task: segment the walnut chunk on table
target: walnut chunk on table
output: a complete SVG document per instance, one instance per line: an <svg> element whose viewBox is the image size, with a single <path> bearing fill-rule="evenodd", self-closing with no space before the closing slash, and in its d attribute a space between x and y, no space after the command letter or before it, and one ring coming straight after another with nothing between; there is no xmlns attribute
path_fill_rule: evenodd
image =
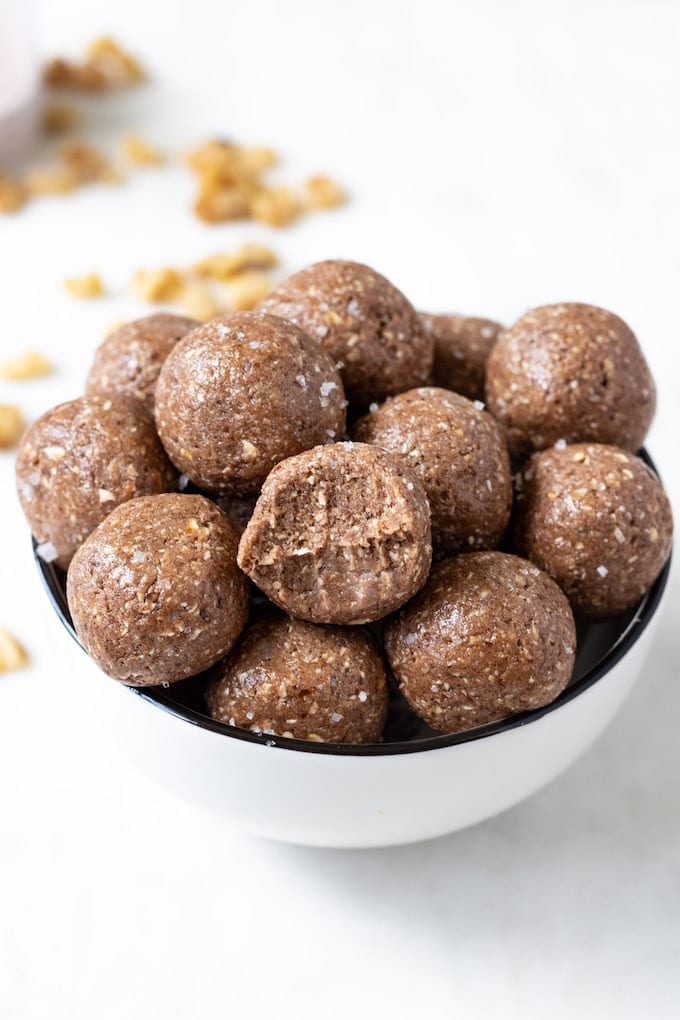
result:
<svg viewBox="0 0 680 1020"><path fill-rule="evenodd" d="M25 667L29 661L28 654L17 639L8 631L4 628L0 626L0 673L18 670Z"/></svg>
<svg viewBox="0 0 680 1020"><path fill-rule="evenodd" d="M25 424L21 410L17 405L0 404L0 450L7 450L13 448L18 442L24 430Z"/></svg>

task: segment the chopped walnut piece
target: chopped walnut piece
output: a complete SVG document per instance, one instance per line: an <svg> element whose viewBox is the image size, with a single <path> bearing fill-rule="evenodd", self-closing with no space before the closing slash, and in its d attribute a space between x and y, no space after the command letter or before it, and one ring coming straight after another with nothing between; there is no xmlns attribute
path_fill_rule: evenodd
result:
<svg viewBox="0 0 680 1020"><path fill-rule="evenodd" d="M148 144L145 140L138 135L134 134L130 134L124 139L123 146L123 150L124 154L129 161L137 165L145 166L161 165L164 161L164 157L162 153Z"/></svg>
<svg viewBox="0 0 680 1020"><path fill-rule="evenodd" d="M208 288L199 281L193 280L184 285L179 295L179 302L182 308L187 315L199 321L204 322L214 318L221 310Z"/></svg>
<svg viewBox="0 0 680 1020"><path fill-rule="evenodd" d="M80 277L69 278L65 280L65 287L69 294L74 297L80 299L90 299L98 297L102 295L104 290L100 276L96 272L92 272Z"/></svg>
<svg viewBox="0 0 680 1020"><path fill-rule="evenodd" d="M53 367L50 362L37 352L27 352L22 355L7 359L0 363L0 379L11 381L22 381L47 375L53 373Z"/></svg>
<svg viewBox="0 0 680 1020"><path fill-rule="evenodd" d="M240 249L233 253L216 254L200 261L192 267L194 272L203 277L216 280L227 280L246 270L273 268L279 262L275 253L265 246L254 244L245 244Z"/></svg>
<svg viewBox="0 0 680 1020"><path fill-rule="evenodd" d="M202 177L208 177L212 183L232 184L238 181L253 181L260 177L263 171L276 164L278 157L271 149L259 147L250 148L219 140L210 140L187 154L186 159L187 165Z"/></svg>
<svg viewBox="0 0 680 1020"><path fill-rule="evenodd" d="M183 286L182 274L173 268L163 268L161 269L140 269L135 273L133 287L137 295L143 300L154 303L166 302L176 300L180 294Z"/></svg>
<svg viewBox="0 0 680 1020"><path fill-rule="evenodd" d="M113 39L105 36L94 40L88 47L86 53L86 66L96 67L114 87L141 82L146 78L145 72L138 60L125 50Z"/></svg>
<svg viewBox="0 0 680 1020"><path fill-rule="evenodd" d="M103 37L93 41L87 49L85 59L80 63L58 58L49 61L44 69L43 80L48 87L95 92L104 92L138 83L145 78L145 73L139 62L109 37Z"/></svg>
<svg viewBox="0 0 680 1020"><path fill-rule="evenodd" d="M0 448L5 450L13 448L17 443L23 432L24 428L24 420L20 409L17 405L0 404Z"/></svg>
<svg viewBox="0 0 680 1020"><path fill-rule="evenodd" d="M302 204L290 189L285 187L279 187L270 189L262 189L254 195L250 202L250 210L252 218L278 228L288 226L298 218L303 212Z"/></svg>
<svg viewBox="0 0 680 1020"><path fill-rule="evenodd" d="M308 179L305 185L306 200L309 207L316 209L329 209L342 205L346 199L346 193L331 179L324 176L316 176Z"/></svg>
<svg viewBox="0 0 680 1020"><path fill-rule="evenodd" d="M262 147L249 147L222 140L210 140L187 154L186 163L198 175L199 191L193 210L199 218L209 223L245 218L255 219L276 227L291 225L306 209L330 208L341 204L345 199L345 193L329 177L311 177L306 186L306 199L304 203L289 187L268 187L264 178L265 172L279 160L273 150Z"/></svg>
<svg viewBox="0 0 680 1020"><path fill-rule="evenodd" d="M61 159L67 169L72 172L79 182L84 183L95 181L111 182L115 179L119 179L108 159L95 147L81 142L75 142L64 146L61 151Z"/></svg>
<svg viewBox="0 0 680 1020"><path fill-rule="evenodd" d="M75 107L68 104L53 104L46 107L42 116L42 129L45 134L52 135L57 135L66 133L76 128L80 123L82 119L82 113Z"/></svg>
<svg viewBox="0 0 680 1020"><path fill-rule="evenodd" d="M198 218L207 223L215 223L245 218L248 216L249 206L241 191L235 187L222 187L218 185L202 186L194 206L194 210Z"/></svg>
<svg viewBox="0 0 680 1020"><path fill-rule="evenodd" d="M5 214L15 212L22 208L28 199L29 195L27 189L22 182L16 180L5 174L0 171L0 213Z"/></svg>
<svg viewBox="0 0 680 1020"><path fill-rule="evenodd" d="M25 650L14 636L5 629L0 627L0 672L4 672L21 669L28 664L28 656Z"/></svg>
<svg viewBox="0 0 680 1020"><path fill-rule="evenodd" d="M222 284L230 308L235 311L249 311L271 291L271 282L268 276L261 272L253 270L247 270L236 275Z"/></svg>
<svg viewBox="0 0 680 1020"><path fill-rule="evenodd" d="M58 167L52 168L46 167L33 169L26 175L25 184L31 196L66 194L76 190L81 182L71 169Z"/></svg>

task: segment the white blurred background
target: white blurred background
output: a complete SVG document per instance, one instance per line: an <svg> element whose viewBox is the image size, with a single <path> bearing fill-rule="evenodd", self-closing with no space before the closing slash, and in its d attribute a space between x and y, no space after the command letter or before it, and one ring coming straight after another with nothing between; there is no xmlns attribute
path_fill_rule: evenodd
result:
<svg viewBox="0 0 680 1020"><path fill-rule="evenodd" d="M638 334L658 382L659 410L649 443L679 513L680 269L680 3L643 0L535 3L348 0L338 6L303 0L260 3L43 0L33 5L42 53L77 55L92 37L109 32L140 56L152 75L150 85L120 97L90 100L87 137L113 147L131 129L176 156L213 134L272 147L282 154L281 180L295 182L314 172L330 173L351 191L351 204L279 232L253 224L203 226L190 212L193 183L180 163L137 173L119 188L89 188L69 197L42 200L0 221L0 351L3 356L35 347L56 362L58 374L30 384L0 384L0 402L20 402L30 417L80 392L93 349L113 322L146 312L130 295L131 273L140 266L182 265L250 239L264 240L282 255L284 272L327 256L364 260L388 276L423 310L463 312L511 321L529 306L560 300L589 301L617 311ZM0 455L0 624L17 633L32 653L32 669L0 678L0 1017L4 1020L226 1017L407 1016L416 1010L488 1018L676 1016L680 990L680 798L678 576L644 677L604 739L562 778L516 810L473 830L426 845L375 852L319 852L267 844L234 833L158 789L93 742L77 677L87 671L84 657L55 632L31 561L29 539L14 497L11 454ZM80 304L64 293L63 279L94 270L102 273L108 296Z"/></svg>

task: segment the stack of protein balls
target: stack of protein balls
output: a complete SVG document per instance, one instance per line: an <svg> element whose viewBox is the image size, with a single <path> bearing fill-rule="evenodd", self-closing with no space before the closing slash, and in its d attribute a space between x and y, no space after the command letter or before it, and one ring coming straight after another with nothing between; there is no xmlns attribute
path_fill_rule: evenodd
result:
<svg viewBox="0 0 680 1020"><path fill-rule="evenodd" d="M269 295L256 312L221 316L204 325L163 313L130 323L103 341L88 378L86 395L47 412L24 436L17 462L18 493L43 558L67 570L68 603L80 642L105 672L130 686L169 684L208 671L207 709L216 720L251 731L335 743L380 741L388 706L388 676L393 677L415 714L442 733L465 730L545 705L557 697L571 679L577 646L573 611L594 619L631 609L656 579L670 552L672 522L669 503L657 477L637 456L656 407L654 385L634 335L616 315L584 304L562 304L535 309L506 330L490 320L419 314L395 287L366 265L330 260L298 272ZM514 514L511 457L516 471Z"/></svg>

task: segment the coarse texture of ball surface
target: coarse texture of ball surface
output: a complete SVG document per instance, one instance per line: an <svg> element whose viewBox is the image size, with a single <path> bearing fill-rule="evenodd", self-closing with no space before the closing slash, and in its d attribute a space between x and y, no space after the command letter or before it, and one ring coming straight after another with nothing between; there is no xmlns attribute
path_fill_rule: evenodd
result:
<svg viewBox="0 0 680 1020"><path fill-rule="evenodd" d="M97 349L86 383L86 394L119 394L129 396L143 403L149 413L153 415L155 387L162 365L175 344L199 324L196 320L168 313L158 313L127 323L109 334Z"/></svg>
<svg viewBox="0 0 680 1020"><path fill-rule="evenodd" d="M315 264L295 274L274 289L261 303L261 308L297 323L328 350L340 369L349 401L358 407L367 407L369 403L426 383L430 376L433 354L433 339L424 333L418 316L408 300L383 276L364 265L348 261L330 260Z"/></svg>
<svg viewBox="0 0 680 1020"><path fill-rule="evenodd" d="M361 629L328 627L293 619L276 611L267 611L249 625L231 654L215 667L207 690L207 704L212 717L222 722L256 732L269 733L306 740L349 744L377 742L381 736L387 709L388 690L385 665L376 642Z"/></svg>
<svg viewBox="0 0 680 1020"><path fill-rule="evenodd" d="M238 564L273 602L295 617L319 623L356 624L380 619L406 602L425 583L431 562L430 514L426 494L418 477L393 456L373 446L349 442L309 450L278 465L269 475L239 545Z"/></svg>
<svg viewBox="0 0 680 1020"><path fill-rule="evenodd" d="M61 404L47 412L28 429L21 440L16 461L16 480L19 499L34 536L44 550L40 550L44 558L65 569L78 547L93 530L117 506L135 497L171 491L176 487L177 476L160 443L152 420L137 402L118 396L86 396Z"/></svg>
<svg viewBox="0 0 680 1020"><path fill-rule="evenodd" d="M487 358L503 327L495 321L482 318L448 314L431 314L421 313L420 320L426 335L431 335L434 343L434 360L432 374L434 385L451 390L473 399L484 399L484 388Z"/></svg>
<svg viewBox="0 0 680 1020"><path fill-rule="evenodd" d="M513 546L550 574L564 590L574 608L591 617L607 617L633 607L655 581L670 553L673 527L671 507L659 478L635 455L616 447L598 444L573 444L539 453L529 460L520 476L512 532Z"/></svg>
<svg viewBox="0 0 680 1020"><path fill-rule="evenodd" d="M490 410L505 429L511 453L519 456L551 446L560 439L570 442L590 441L616 445L634 451L641 447L654 415L656 399L654 382L635 336L626 324L611 312L585 304L560 304L541 307L527 313L500 335L487 360L486 399Z"/></svg>
<svg viewBox="0 0 680 1020"><path fill-rule="evenodd" d="M576 642L574 620L567 599L552 579L531 563L513 555L493 551L464 554L436 565L424 590L385 626L385 647L389 662L402 692L414 711L437 731L455 733L498 721L518 713L533 710L550 703L566 688L573 671Z"/></svg>
<svg viewBox="0 0 680 1020"><path fill-rule="evenodd" d="M352 433L355 440L376 445L397 457L421 478L430 504L433 552L437 559L461 551L492 548L500 542L508 524L512 503L512 486L509 457L502 432L495 420L478 405L460 395L444 389L429 387L409 391L388 400L356 423Z"/></svg>
<svg viewBox="0 0 680 1020"><path fill-rule="evenodd" d="M314 446L341 437L345 426L345 398L342 382L331 357L299 327L275 316L252 312L221 316L191 332L169 355L161 371L156 391L156 422L160 437L172 461L197 486L209 492L226 492L240 497L256 492L275 463Z"/></svg>
<svg viewBox="0 0 680 1020"><path fill-rule="evenodd" d="M118 508L92 533L73 559L67 577L67 598L76 631L85 649L106 674L131 686L144 686L170 683L202 672L230 651L247 620L249 584L236 565L238 534L227 518L209 499L195 495L169 494L136 499Z"/></svg>

